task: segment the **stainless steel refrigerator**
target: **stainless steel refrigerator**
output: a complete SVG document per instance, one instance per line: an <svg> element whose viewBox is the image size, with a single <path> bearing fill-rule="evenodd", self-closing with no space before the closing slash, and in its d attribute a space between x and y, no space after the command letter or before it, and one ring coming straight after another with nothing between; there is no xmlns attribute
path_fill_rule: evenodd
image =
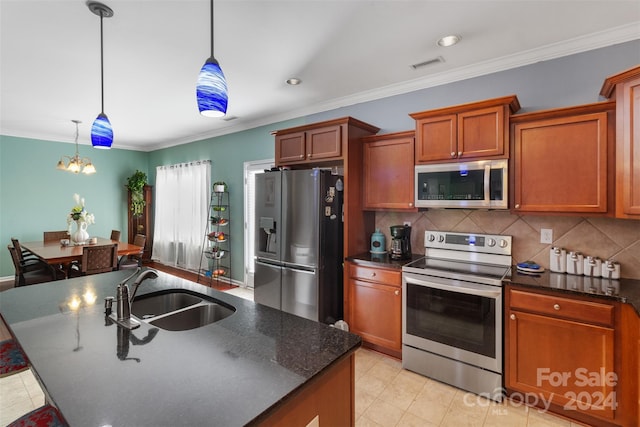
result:
<svg viewBox="0 0 640 427"><path fill-rule="evenodd" d="M254 301L263 304L316 321L332 324L343 317L343 208L342 177L323 169L300 170L269 171L256 175L256 206L255 243L256 257L254 283Z"/></svg>

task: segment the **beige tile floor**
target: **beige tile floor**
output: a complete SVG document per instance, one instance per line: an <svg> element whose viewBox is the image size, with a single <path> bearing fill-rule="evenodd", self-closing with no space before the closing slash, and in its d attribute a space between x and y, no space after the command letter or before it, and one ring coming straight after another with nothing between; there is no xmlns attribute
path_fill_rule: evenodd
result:
<svg viewBox="0 0 640 427"><path fill-rule="evenodd" d="M573 423L548 413L542 413L510 402L496 403L406 370L402 369L401 362L361 347L356 354L356 381L355 385L356 427L435 427L490 427L497 426L520 427L577 427L583 424Z"/></svg>
<svg viewBox="0 0 640 427"><path fill-rule="evenodd" d="M403 369L400 361L361 347L356 354L356 427L430 427L437 426L474 427L478 426L487 427L501 426L512 427L576 427L581 425L555 416L506 402L498 404ZM0 379L0 425L5 426L20 416L44 404L44 395L31 371L27 371ZM253 300L253 291L247 288L237 288L228 292L240 297Z"/></svg>
<svg viewBox="0 0 640 427"><path fill-rule="evenodd" d="M7 376L0 379L0 425L6 426L11 422L23 415L35 409L44 405L44 394L33 374L30 370L26 370L19 373Z"/></svg>

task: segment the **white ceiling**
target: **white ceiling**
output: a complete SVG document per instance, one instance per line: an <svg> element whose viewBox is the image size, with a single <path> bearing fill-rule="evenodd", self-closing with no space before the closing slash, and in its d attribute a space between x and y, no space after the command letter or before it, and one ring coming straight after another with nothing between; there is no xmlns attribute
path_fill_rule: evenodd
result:
<svg viewBox="0 0 640 427"><path fill-rule="evenodd" d="M195 99L195 83L199 70L210 52L209 0L102 0L115 11L112 18L104 19L105 110L114 128L114 147L149 151L357 103L640 38L640 0L468 0L378 0L219 0L215 2L215 54L226 76L229 89L228 115L237 118L230 121L200 116ZM75 129L71 119L81 119L80 143L88 144L91 124L100 111L99 17L89 11L84 0L0 0L0 134L73 143ZM445 49L436 45L436 38L453 33L461 35L461 43ZM416 69L410 65L441 56L445 62ZM300 86L288 86L284 80L295 75L304 81Z"/></svg>

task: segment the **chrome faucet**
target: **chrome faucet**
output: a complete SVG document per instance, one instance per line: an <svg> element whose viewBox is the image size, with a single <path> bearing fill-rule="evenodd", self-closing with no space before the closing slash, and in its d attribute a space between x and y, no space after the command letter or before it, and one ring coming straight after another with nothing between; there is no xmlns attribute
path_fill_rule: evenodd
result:
<svg viewBox="0 0 640 427"><path fill-rule="evenodd" d="M140 274L137 278L133 284L133 290L129 298L130 307L133 302L133 300L140 284L145 280L151 278L149 279L154 279L158 277L158 272L154 269L147 269ZM138 266L138 271L140 268Z"/></svg>
<svg viewBox="0 0 640 427"><path fill-rule="evenodd" d="M140 272L141 268L139 266L132 275L130 275L120 282L117 286L117 295L116 299L117 309L117 314L111 317L120 325L128 329L134 329L140 326L139 322L131 318L131 306L135 295L140 284L146 279L150 278L154 279L158 277L157 271L153 269L148 269L139 274L133 285L133 292L130 293L127 283L133 277ZM105 301L105 306L108 310L110 307L110 303L107 298ZM109 297L112 301L113 297Z"/></svg>

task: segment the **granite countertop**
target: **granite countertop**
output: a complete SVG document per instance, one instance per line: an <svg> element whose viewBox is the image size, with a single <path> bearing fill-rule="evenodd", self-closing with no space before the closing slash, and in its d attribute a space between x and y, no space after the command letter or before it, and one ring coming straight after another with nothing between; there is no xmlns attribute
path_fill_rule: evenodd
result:
<svg viewBox="0 0 640 427"><path fill-rule="evenodd" d="M513 266L511 277L505 279L505 282L533 288L556 291L568 294L579 295L599 298L627 303L632 305L640 317L640 280L630 279L625 279L611 280L604 278L575 275L545 271L539 274L527 274L518 272L515 265Z"/></svg>
<svg viewBox="0 0 640 427"><path fill-rule="evenodd" d="M0 293L0 313L24 349L45 392L72 426L96 426L113 425L160 426L199 425L240 426L258 422L263 415L311 379L356 350L362 341L356 335L270 308L163 273L156 280L147 280L140 286L139 295L165 289L178 288L206 294L236 308L236 312L223 320L196 329L176 332L154 328L143 322L140 328L129 331L114 324L104 315L104 297L115 296L116 285L130 273L126 270L12 289ZM95 304L83 306L75 313L66 305L72 296L82 296L89 288L97 297Z"/></svg>
<svg viewBox="0 0 640 427"><path fill-rule="evenodd" d="M380 254L373 254L369 252L368 252L346 257L346 260L363 265L401 270L403 266L411 262L424 257L424 254L412 254L410 258L402 260L395 260L391 259L388 253Z"/></svg>
<svg viewBox="0 0 640 427"><path fill-rule="evenodd" d="M511 276L505 278L505 282L534 288L556 291L569 294L601 298L631 304L640 317L640 280L630 279L624 279L612 280L601 278L573 275L546 271L540 274L525 274L517 271L516 266L511 267ZM401 260L391 260L388 254L372 254L367 252L346 257L346 260L359 264L373 267L388 268L401 270L404 265L424 257L424 254L412 254L411 259Z"/></svg>

